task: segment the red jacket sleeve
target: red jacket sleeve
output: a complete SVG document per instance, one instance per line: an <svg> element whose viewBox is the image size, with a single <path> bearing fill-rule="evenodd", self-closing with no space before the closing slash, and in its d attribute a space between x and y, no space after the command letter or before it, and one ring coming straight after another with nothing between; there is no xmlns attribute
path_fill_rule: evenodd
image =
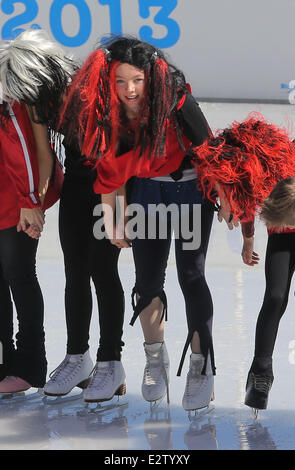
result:
<svg viewBox="0 0 295 470"><path fill-rule="evenodd" d="M34 137L29 119L24 104L15 103L13 106L9 106L9 110L11 118L8 123L3 133L1 133L1 152L5 168L15 188L17 196L19 208L33 208L41 206L38 194L39 179L38 162L35 145Z"/></svg>
<svg viewBox="0 0 295 470"><path fill-rule="evenodd" d="M254 236L255 229L254 226L254 219L249 221L243 222L243 221L241 222L242 232L243 236L247 238L250 238Z"/></svg>

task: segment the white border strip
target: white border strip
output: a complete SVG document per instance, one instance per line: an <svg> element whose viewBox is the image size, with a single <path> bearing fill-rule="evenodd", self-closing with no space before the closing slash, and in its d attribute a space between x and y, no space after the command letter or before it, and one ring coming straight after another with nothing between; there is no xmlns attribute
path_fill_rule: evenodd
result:
<svg viewBox="0 0 295 470"><path fill-rule="evenodd" d="M197 175L195 169L191 168L192 169L187 169L183 170L183 175L181 179L176 181L169 175L162 176L156 177L154 177L148 178L155 181L166 182L180 183L197 179Z"/></svg>
<svg viewBox="0 0 295 470"><path fill-rule="evenodd" d="M30 196L34 204L38 204L34 194L34 182L32 168L28 150L25 139L17 120L12 108L10 104L8 104L9 110L10 115L15 128L19 137L24 155L28 174Z"/></svg>

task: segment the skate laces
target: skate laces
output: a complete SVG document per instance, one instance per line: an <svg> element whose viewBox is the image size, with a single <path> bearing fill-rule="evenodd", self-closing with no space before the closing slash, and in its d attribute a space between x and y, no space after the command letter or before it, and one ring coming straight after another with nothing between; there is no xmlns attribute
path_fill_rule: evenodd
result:
<svg viewBox="0 0 295 470"><path fill-rule="evenodd" d="M192 362L190 365L189 371L187 375L187 379L185 393L186 396L190 396L195 395L196 391L196 389L200 390L202 389L207 385L208 377L207 375L203 375L201 374L204 362L203 361Z"/></svg>
<svg viewBox="0 0 295 470"><path fill-rule="evenodd" d="M164 362L163 352L164 351L160 350L156 352L145 351L146 357L146 364L145 368L146 384L149 385L154 385L161 376L164 371L164 375L166 381L167 379L167 374Z"/></svg>
<svg viewBox="0 0 295 470"><path fill-rule="evenodd" d="M145 378L145 385L155 385L162 376L164 376L165 383L168 384L168 378L166 369L164 361L163 353L162 349L152 353L152 352L145 350L146 355Z"/></svg>
<svg viewBox="0 0 295 470"><path fill-rule="evenodd" d="M72 375L74 375L81 366L82 362L82 355L81 357L78 361L72 362L70 360L70 355L68 355L56 369L51 372L49 376L50 378L53 382L57 380L57 378L61 380L61 381L65 381L69 379Z"/></svg>
<svg viewBox="0 0 295 470"><path fill-rule="evenodd" d="M150 351L145 347L146 361L146 365L144 370L143 385L147 387L151 387L153 386L157 388L158 386L162 387L163 381L165 385L167 394L167 403L170 404L169 381L169 377L168 373L169 367L169 362L168 357L165 363L164 357L165 351L163 343L159 350L155 351Z"/></svg>
<svg viewBox="0 0 295 470"><path fill-rule="evenodd" d="M257 375L253 373L252 372L252 377L254 382L254 386L257 391L264 393L268 393L271 387L273 380L271 377L264 375Z"/></svg>
<svg viewBox="0 0 295 470"><path fill-rule="evenodd" d="M95 387L93 388L103 387L113 375L114 368L114 364L110 364L103 367L99 367L98 365L95 366L93 370L93 374L90 385L89 384L88 388Z"/></svg>

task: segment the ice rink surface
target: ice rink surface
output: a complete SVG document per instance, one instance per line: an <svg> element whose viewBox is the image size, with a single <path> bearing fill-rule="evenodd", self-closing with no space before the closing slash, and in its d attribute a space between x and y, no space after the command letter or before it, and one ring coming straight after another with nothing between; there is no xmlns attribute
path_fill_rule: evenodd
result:
<svg viewBox="0 0 295 470"><path fill-rule="evenodd" d="M229 233L225 224L220 224L215 219L207 259L207 278L212 294L215 312L213 332L217 373L215 380L215 396L214 407L201 417L188 416L181 405L189 359L188 352L181 377L175 377L187 332L183 298L177 281L173 249L172 248L167 272L166 289L168 300L168 322L166 326L166 341L171 361L170 408L165 401L153 408L141 398L141 382L144 365L143 338L139 322L134 327L128 326L132 314L130 298L134 280L134 273L131 250L122 251L120 259L120 272L126 298L123 362L127 376L127 395L118 403L106 403L102 409L86 408L82 399L45 402L39 397L17 401L2 400L0 404L0 449L53 449L156 450L225 449L229 450L268 449L295 449L295 316L294 283L291 288L288 308L281 322L274 357L274 369L275 379L270 396L268 410L259 413L258 419L254 420L250 409L243 404L246 379L253 353L255 325L264 294L264 256L267 237L266 230L262 223L257 222L255 247L261 258L259 266L251 267L244 266L240 256L242 241L239 228ZM65 356L65 325L63 301L64 281L63 261L57 233L57 206L47 213L45 231L40 242L38 257L38 273L45 300L46 322L46 340L49 371L55 368ZM295 109L290 105L269 105L201 103L201 107L213 129L226 127L231 121L244 119L249 112L255 110L263 113L266 118L279 125L287 126L294 135L293 117ZM90 349L94 360L99 336L97 308L95 303L92 317Z"/></svg>

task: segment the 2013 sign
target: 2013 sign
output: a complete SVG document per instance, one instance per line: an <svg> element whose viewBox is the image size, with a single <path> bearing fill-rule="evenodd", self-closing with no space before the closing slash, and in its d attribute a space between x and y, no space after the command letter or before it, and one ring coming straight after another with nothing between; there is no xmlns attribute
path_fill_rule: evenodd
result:
<svg viewBox="0 0 295 470"><path fill-rule="evenodd" d="M92 15L93 15L86 0L53 0L49 12L49 22L52 34L56 40L66 47L79 47L86 43L90 36L92 28ZM140 28L138 34L141 39L149 42L160 48L169 48L176 44L180 36L180 28L176 20L169 17L177 6L178 0L138 0L138 6L139 16L143 19L148 19L151 15L151 8L159 8L153 19L155 24L164 26L168 33L162 38L155 37L153 30L150 26L145 25ZM23 26L34 28L41 28L42 26L34 22L39 12L39 6L37 0L2 0L1 5L1 9L4 14L12 16L5 23L2 28L1 35L2 39L13 39L25 29ZM110 20L110 34L123 34L122 13L122 4L121 0L97 0L97 8L104 7L108 7ZM75 7L80 18L80 26L78 31L75 36L71 36L67 35L63 28L62 17L64 8L70 5ZM25 8L24 12L15 16L15 4L23 4Z"/></svg>

